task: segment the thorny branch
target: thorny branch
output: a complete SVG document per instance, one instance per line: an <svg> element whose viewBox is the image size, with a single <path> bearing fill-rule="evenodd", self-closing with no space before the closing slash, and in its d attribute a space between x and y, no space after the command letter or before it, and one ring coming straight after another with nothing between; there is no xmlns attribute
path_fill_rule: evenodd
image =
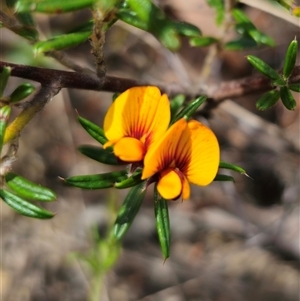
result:
<svg viewBox="0 0 300 301"><path fill-rule="evenodd" d="M41 68L30 66L16 64L0 61L0 72L6 66L12 67L11 75L14 76L38 82L42 85L48 85L55 79L56 84L63 88L69 88L89 90L113 92L122 92L133 86L152 85L158 86L162 91L166 93L171 97L177 94L183 94L189 97L194 97L197 95L191 95L190 91L186 90L178 85L165 85L132 79L116 77L106 75L101 81L95 74L74 72L51 69ZM261 91L262 92L272 89L271 81L263 75L256 75L236 80L228 81L211 85L205 90L199 91L198 95L203 94L208 95L209 101L206 106L206 110L210 110L218 106L224 100L229 98L233 99L245 95ZM294 69L293 73L290 78L290 83L298 83L300 80L300 65L297 65Z"/></svg>

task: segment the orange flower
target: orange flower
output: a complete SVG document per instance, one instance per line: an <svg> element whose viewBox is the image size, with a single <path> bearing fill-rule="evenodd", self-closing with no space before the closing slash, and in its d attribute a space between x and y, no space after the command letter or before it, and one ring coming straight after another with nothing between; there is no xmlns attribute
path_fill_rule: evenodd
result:
<svg viewBox="0 0 300 301"><path fill-rule="evenodd" d="M110 107L104 119L104 132L109 141L102 147L106 148L113 145L114 147L114 154L123 161L128 162L138 162L143 160L144 156L151 145L163 135L166 131L170 122L170 106L168 98L166 94L161 95L160 91L157 87L151 86L146 87L135 87L129 89L116 98L116 99Z"/></svg>
<svg viewBox="0 0 300 301"><path fill-rule="evenodd" d="M161 138L149 148L144 160L144 167L142 175L142 179L146 179L154 175L158 175L157 189L161 196L168 200L176 199L181 196L184 200L189 198L190 194L190 183L202 186L210 184L216 176L220 160L220 152L218 142L214 134L209 128L197 121L193 120L188 122L184 119L181 119L173 124Z"/></svg>

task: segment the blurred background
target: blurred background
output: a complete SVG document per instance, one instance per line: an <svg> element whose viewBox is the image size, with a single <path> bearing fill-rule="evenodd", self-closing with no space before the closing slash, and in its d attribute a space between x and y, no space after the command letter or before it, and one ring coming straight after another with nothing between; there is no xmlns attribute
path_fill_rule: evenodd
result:
<svg viewBox="0 0 300 301"><path fill-rule="evenodd" d="M102 278L94 279L89 267L74 253L85 255L97 245L91 231L97 229L101 239L105 234L127 192L114 189L98 191L85 191L64 186L58 177L107 172L112 168L86 158L75 149L82 144L97 144L79 125L76 113L102 126L104 116L112 98L112 93L63 89L23 131L19 141L18 159L14 164L14 171L57 192L58 201L44 206L57 214L52 220L42 221L20 216L5 204L1 202L1 240L0 299L4 301L87 301L92 280L103 284L101 300L180 301L294 301L299 300L299 195L300 190L299 153L299 94L293 94L298 103L295 111L287 111L280 102L265 112L255 110L255 103L261 94L254 94L226 101L213 111L209 121L197 116L202 121L207 122L217 135L221 148L221 159L244 167L251 178L234 173L236 183L216 182L207 187L193 187L191 199L185 202L177 201L169 203L172 237L170 258L164 263L156 233L151 188L133 224L125 237L117 264ZM195 88L203 84L202 69L209 48L191 48L183 38L181 51L173 53L165 49L153 36L118 21L108 32L104 49L107 71L109 75L145 80L153 84L160 83ZM295 36L299 38L299 27L263 11L241 4L241 6L257 27L276 41L276 46L236 52L223 51L211 62L212 76L204 83L208 85L249 76L255 72L244 56L251 54L258 56L276 69L281 69L286 48ZM205 35L220 36L220 30L214 23L214 11L202 0L171 1L163 0L158 3L171 18L192 23L199 27ZM51 58L34 57L31 46L23 39L4 28L0 30L1 60L5 61L61 69L65 68ZM42 14L35 15L41 33L44 38L67 31L92 16L88 10L80 13L71 13L49 17ZM89 41L66 52L79 65L93 69L94 61ZM24 80L11 77L7 89L8 93Z"/></svg>

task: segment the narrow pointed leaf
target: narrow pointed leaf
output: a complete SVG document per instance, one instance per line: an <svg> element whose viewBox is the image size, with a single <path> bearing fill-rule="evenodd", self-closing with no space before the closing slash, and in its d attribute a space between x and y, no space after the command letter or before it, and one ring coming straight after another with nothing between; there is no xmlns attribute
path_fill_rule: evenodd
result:
<svg viewBox="0 0 300 301"><path fill-rule="evenodd" d="M11 67L4 67L1 73L0 74L0 97L2 97L8 81L11 71Z"/></svg>
<svg viewBox="0 0 300 301"><path fill-rule="evenodd" d="M168 204L166 200L160 196L155 185L154 192L154 206L156 222L156 226L158 237L163 255L165 260L169 257L170 253L170 225L168 209Z"/></svg>
<svg viewBox="0 0 300 301"><path fill-rule="evenodd" d="M108 173L89 175L81 175L70 177L63 179L66 184L70 186L73 186L78 188L87 189L102 189L112 187L114 186L116 182L120 182L127 179L127 172L128 171L125 170L121 171L117 171Z"/></svg>
<svg viewBox="0 0 300 301"><path fill-rule="evenodd" d="M58 50L65 49L76 46L81 43L85 42L89 37L91 35L91 31L86 31L88 32L81 32L66 34L49 39L49 40L37 42L34 46L33 49L36 55L37 54L52 51Z"/></svg>
<svg viewBox="0 0 300 301"><path fill-rule="evenodd" d="M102 128L90 121L82 117L78 116L78 120L85 130L97 141L101 144L103 145L104 144L108 141L106 137Z"/></svg>
<svg viewBox="0 0 300 301"><path fill-rule="evenodd" d="M32 200L50 202L55 200L56 198L56 194L50 189L37 184L30 181L18 175L11 172L5 175L6 184L15 192L21 197Z"/></svg>
<svg viewBox="0 0 300 301"><path fill-rule="evenodd" d="M285 85L285 82L277 72L271 67L263 61L255 56L249 55L248 54L247 59L258 71L279 84Z"/></svg>
<svg viewBox="0 0 300 301"><path fill-rule="evenodd" d="M285 79L289 78L294 68L296 61L298 49L298 43L296 39L294 39L290 44L287 50L287 52L285 58L283 70L283 75Z"/></svg>
<svg viewBox="0 0 300 301"><path fill-rule="evenodd" d="M285 86L280 88L280 96L283 103L286 108L290 110L294 110L296 107L296 102L292 94L288 88L288 87Z"/></svg>
<svg viewBox="0 0 300 301"><path fill-rule="evenodd" d="M129 164L119 160L113 153L110 149L105 149L98 147L90 145L83 145L78 148L80 152L90 158L102 163L110 165L116 165Z"/></svg>
<svg viewBox="0 0 300 301"><path fill-rule="evenodd" d="M19 0L16 4L15 8L19 12L30 12L30 11L46 13L52 13L56 14L60 13L64 13L91 7L98 1L96 0L63 0L65 1L59 0L42 0L44 1L36 0Z"/></svg>
<svg viewBox="0 0 300 301"><path fill-rule="evenodd" d="M94 25L94 20L92 19L84 23L79 25L74 28L69 32L68 33L85 32L92 32Z"/></svg>
<svg viewBox="0 0 300 301"><path fill-rule="evenodd" d="M178 94L180 95L176 95L170 102L171 115L171 119L172 118L176 115L178 111L182 106L183 105L185 100L185 96L182 94Z"/></svg>
<svg viewBox="0 0 300 301"><path fill-rule="evenodd" d="M11 111L11 107L6 105L1 108L0 109L0 155L2 150L4 139L4 137L7 125L8 120L10 116Z"/></svg>
<svg viewBox="0 0 300 301"><path fill-rule="evenodd" d="M145 183L141 183L131 188L124 201L118 213L117 219L116 219L113 231L115 238L119 240L122 239L130 227L135 217L138 212L144 198L146 191L145 187Z"/></svg>
<svg viewBox="0 0 300 301"><path fill-rule="evenodd" d="M115 183L115 188L122 189L129 188L137 185L145 181L141 179L141 177L142 173L140 171L133 174L133 175L126 179L120 182Z"/></svg>
<svg viewBox="0 0 300 301"><path fill-rule="evenodd" d="M234 178L232 176L221 174L217 174L213 181L226 181L235 182Z"/></svg>
<svg viewBox="0 0 300 301"><path fill-rule="evenodd" d="M216 13L216 24L218 25L222 24L225 16L225 10L224 1L222 0L207 0L205 1L209 4L208 5L215 9Z"/></svg>
<svg viewBox="0 0 300 301"><path fill-rule="evenodd" d="M289 84L288 87L290 90L300 93L300 83L297 83L293 84Z"/></svg>
<svg viewBox="0 0 300 301"><path fill-rule="evenodd" d="M173 22L173 25L177 32L182 35L188 37L197 37L201 35L202 34L199 28L191 24L183 22Z"/></svg>
<svg viewBox="0 0 300 301"><path fill-rule="evenodd" d="M165 16L164 12L150 1L148 0L128 0L125 5L116 12L117 17L121 20L131 25L151 33L167 48L174 51L178 49L181 45L180 36L185 36L189 37L196 36L201 36L201 31L197 27L191 24L173 21Z"/></svg>
<svg viewBox="0 0 300 301"><path fill-rule="evenodd" d="M257 47L257 43L252 39L248 37L241 37L240 39L234 40L228 42L224 45L224 49L228 50L232 50L236 51L237 50L242 50Z"/></svg>
<svg viewBox="0 0 300 301"><path fill-rule="evenodd" d="M22 215L34 218L43 219L48 219L53 217L54 215L53 213L45 209L39 207L31 203L12 193L6 190L0 189L0 196L7 205L8 205Z"/></svg>
<svg viewBox="0 0 300 301"><path fill-rule="evenodd" d="M222 168L232 170L241 174L246 174L246 171L241 167L240 166L229 163L222 161L220 161L219 166L219 168Z"/></svg>
<svg viewBox="0 0 300 301"><path fill-rule="evenodd" d="M277 90L272 90L266 93L261 97L259 99L256 103L256 108L259 110L265 110L275 105L279 99L280 97L280 92Z"/></svg>
<svg viewBox="0 0 300 301"><path fill-rule="evenodd" d="M35 91L35 87L31 84L29 83L25 83L23 84L22 84L15 89L10 96L10 102L13 103L17 102L22 100L31 94Z"/></svg>
<svg viewBox="0 0 300 301"><path fill-rule="evenodd" d="M274 40L258 30L251 21L246 14L245 14L239 9L234 9L231 11L233 16L237 23L236 28L237 31L244 36L250 36L258 45L262 44L272 46L276 45L275 44Z"/></svg>
<svg viewBox="0 0 300 301"><path fill-rule="evenodd" d="M208 46L217 42L219 41L215 38L207 36L203 37L194 37L190 39L189 38L189 43L191 46L198 47L203 47Z"/></svg>
<svg viewBox="0 0 300 301"><path fill-rule="evenodd" d="M196 111L199 107L201 105L206 101L207 97L205 96L200 96L193 101L180 111L171 121L170 125L174 124L177 121L182 118L189 119Z"/></svg>

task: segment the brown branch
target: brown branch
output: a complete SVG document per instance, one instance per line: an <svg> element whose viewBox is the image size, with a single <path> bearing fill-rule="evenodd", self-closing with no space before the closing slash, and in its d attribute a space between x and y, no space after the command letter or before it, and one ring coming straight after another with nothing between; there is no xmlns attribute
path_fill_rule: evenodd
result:
<svg viewBox="0 0 300 301"><path fill-rule="evenodd" d="M65 71L53 69L48 69L10 63L0 61L0 72L6 66L12 67L11 75L14 76L38 82L43 85L47 85L55 79L55 82L60 85L61 88L69 88L89 90L113 92L122 92L129 88L134 86L151 85L157 86L171 97L177 94L184 94L187 96L193 97L196 95L191 95L191 92L183 89L180 85L164 85L142 81L111 76L105 76L104 80L100 80L97 76L89 73L84 73ZM271 81L263 75L258 75L235 80L229 81L209 86L206 91L199 91L199 94L206 94L210 100L208 103L210 109L215 107L224 100L229 98L233 99L244 95L259 92L263 92L272 89ZM290 78L290 83L300 83L300 65L295 67L295 68Z"/></svg>

